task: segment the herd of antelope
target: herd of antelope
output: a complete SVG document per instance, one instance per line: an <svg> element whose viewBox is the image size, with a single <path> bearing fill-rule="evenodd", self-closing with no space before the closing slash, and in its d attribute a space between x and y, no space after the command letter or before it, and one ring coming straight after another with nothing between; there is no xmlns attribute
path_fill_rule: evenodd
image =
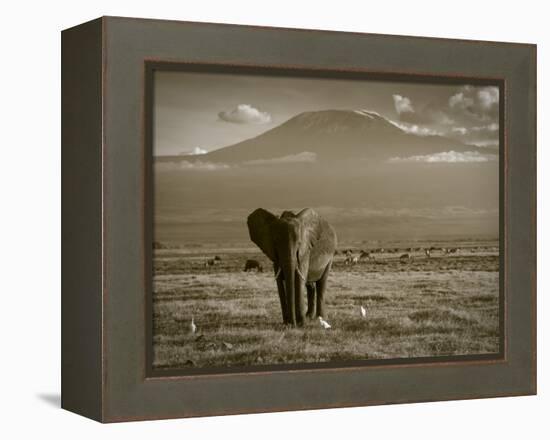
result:
<svg viewBox="0 0 550 440"><path fill-rule="evenodd" d="M456 254L460 252L460 248L432 247L428 248L419 247L415 248L410 247L405 249L399 248L378 248L367 251L368 250L360 250L346 249L336 252L337 255L341 254L345 256L344 263L346 265L354 265L359 263L362 261L376 261L376 254L394 254L401 253L398 259L402 262L412 261L414 252L421 253L427 258L431 258L436 252L442 255Z"/></svg>
<svg viewBox="0 0 550 440"><path fill-rule="evenodd" d="M346 249L339 251L337 250L335 254L345 256L344 265L355 265L363 261L372 262L376 262L376 254L395 254L405 251L398 257L401 262L413 261L413 253L423 253L427 258L431 258L433 254L437 252L442 256L452 254L456 254L460 252L460 248L433 247L427 248L420 247L414 248L410 247L405 249L399 248L376 248L369 251L365 250L360 250ZM259 261L248 259L243 270L246 272L254 270L257 272L263 272L263 267ZM215 257L204 261L205 267L214 266L221 263L222 258L217 255Z"/></svg>

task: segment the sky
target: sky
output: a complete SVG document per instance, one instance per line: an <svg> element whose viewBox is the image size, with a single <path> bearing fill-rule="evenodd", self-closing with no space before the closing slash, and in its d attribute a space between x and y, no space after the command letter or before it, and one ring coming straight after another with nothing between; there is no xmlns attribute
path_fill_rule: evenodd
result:
<svg viewBox="0 0 550 440"><path fill-rule="evenodd" d="M392 156L382 163L370 164L369 160L356 160L355 164L317 161L314 151L294 149L291 155L236 163L214 162L200 158L157 161L155 167L155 232L161 241L182 243L212 241L248 242L245 216L258 206L279 213L282 209L310 207L318 210L332 223L343 241L407 239L446 237L497 237L499 232L499 161L498 150L499 128L499 96L497 87L481 86L309 78L156 71L154 83L154 155L159 156L202 154L252 138L272 129L301 113L322 110L354 110L368 120L371 116L367 111L374 111L405 131L420 136L441 135L483 148L454 150L443 143L436 153L416 153ZM325 138L320 127L316 152L320 154ZM263 136L264 144L259 140L248 145L278 145L276 137L268 142ZM370 144L359 138L357 146L370 145L374 152L379 143ZM327 130L326 142L330 147L335 138ZM348 135L337 131L341 141ZM405 147L412 148L411 135Z"/></svg>
<svg viewBox="0 0 550 440"><path fill-rule="evenodd" d="M219 149L256 136L275 127L302 112L332 109L364 109L377 112L406 131L421 135L438 134L460 140L465 143L498 150L498 121L499 95L497 87L376 81L368 80L347 80L210 73L172 72L155 71L154 77L155 91L154 114L154 152L155 156L199 154Z"/></svg>

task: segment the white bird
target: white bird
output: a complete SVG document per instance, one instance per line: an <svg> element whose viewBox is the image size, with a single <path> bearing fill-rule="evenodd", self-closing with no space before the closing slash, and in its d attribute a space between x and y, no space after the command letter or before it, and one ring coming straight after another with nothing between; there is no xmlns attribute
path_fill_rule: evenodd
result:
<svg viewBox="0 0 550 440"><path fill-rule="evenodd" d="M366 318L367 313L365 308L362 306L360 306L360 311L362 318Z"/></svg>
<svg viewBox="0 0 550 440"><path fill-rule="evenodd" d="M321 325L324 329L330 329L331 327L331 325L320 316L319 319L319 321Z"/></svg>
<svg viewBox="0 0 550 440"><path fill-rule="evenodd" d="M194 318L192 315L192 319L191 322L189 326L190 332L194 334L197 330L197 327L194 322Z"/></svg>

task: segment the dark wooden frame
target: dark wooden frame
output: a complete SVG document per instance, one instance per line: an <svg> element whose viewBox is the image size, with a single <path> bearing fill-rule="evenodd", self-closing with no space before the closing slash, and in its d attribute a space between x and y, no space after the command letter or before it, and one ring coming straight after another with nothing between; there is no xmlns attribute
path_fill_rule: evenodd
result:
<svg viewBox="0 0 550 440"><path fill-rule="evenodd" d="M102 422L243 413L534 394L536 385L536 46L532 45L271 28L105 17L62 32L62 407ZM414 361L330 366L326 368L272 368L197 374L183 371L158 378L147 366L150 353L150 255L151 233L148 223L151 173L148 149L151 132L147 129L146 90L148 68L169 64L206 68L291 70L295 74L321 72L377 76L435 81L439 78L497 82L505 92L501 104L501 193L501 280L504 334L504 356L467 359L422 359Z"/></svg>

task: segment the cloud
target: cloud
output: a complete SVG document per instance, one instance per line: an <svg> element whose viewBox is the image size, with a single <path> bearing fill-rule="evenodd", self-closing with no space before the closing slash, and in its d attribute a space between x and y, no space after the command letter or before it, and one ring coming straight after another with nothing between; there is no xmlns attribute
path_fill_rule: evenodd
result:
<svg viewBox="0 0 550 440"><path fill-rule="evenodd" d="M414 108L413 108L411 100L409 98L396 94L393 95L394 105L397 113L400 115L403 113L412 112L414 112Z"/></svg>
<svg viewBox="0 0 550 440"><path fill-rule="evenodd" d="M208 162L197 161L193 162L184 160L179 162L157 162L154 167L159 171L173 171L186 170L209 171L214 171L226 169L230 168L229 164Z"/></svg>
<svg viewBox="0 0 550 440"><path fill-rule="evenodd" d="M461 135L466 135L468 132L469 134L469 129L468 129L465 127L453 127L451 130L452 133L455 133Z"/></svg>
<svg viewBox="0 0 550 440"><path fill-rule="evenodd" d="M477 91L477 95L479 102L482 108L489 110L494 106L498 106L499 100L499 92L498 88L494 87L488 87Z"/></svg>
<svg viewBox="0 0 550 440"><path fill-rule="evenodd" d="M499 143L498 137L499 127L499 123L494 122L484 125L477 125L468 127L462 126L452 127L449 133L449 137L453 138L467 144L485 147L489 146L492 147L498 147Z"/></svg>
<svg viewBox="0 0 550 440"><path fill-rule="evenodd" d="M425 126L421 127L420 125L411 123L399 122L388 120L388 122L405 132L410 134L414 134L420 136L427 136L442 135L442 132L432 128Z"/></svg>
<svg viewBox="0 0 550 440"><path fill-rule="evenodd" d="M470 119L475 119L483 121L493 119L498 115L499 99L499 89L496 87L482 87L464 86L456 93L449 98L448 103L449 111L460 118L460 116Z"/></svg>
<svg viewBox="0 0 550 440"><path fill-rule="evenodd" d="M180 153L180 155L184 156L189 155L199 155L208 153L209 152L205 149L198 147L196 147L191 150L185 150Z"/></svg>
<svg viewBox="0 0 550 440"><path fill-rule="evenodd" d="M418 102L413 102L409 97L399 94L392 95L394 107L397 114L397 121L389 121L406 133L422 136L432 136L437 135L447 137L467 144L493 147L498 146L499 128L498 118L499 112L499 88L491 86L478 86L467 85L455 88L450 94L443 94L425 102L419 99Z"/></svg>
<svg viewBox="0 0 550 440"><path fill-rule="evenodd" d="M317 154L312 152L302 152L300 153L276 158L268 159L260 159L243 162L243 165L266 165L277 164L300 163L311 163L316 162L317 158Z"/></svg>
<svg viewBox="0 0 550 440"><path fill-rule="evenodd" d="M467 163L497 161L499 156L491 154L482 154L476 151L457 152L452 150L451 151L432 154L430 155L421 155L406 157L395 157L388 160L395 163L408 162L435 163Z"/></svg>
<svg viewBox="0 0 550 440"><path fill-rule="evenodd" d="M465 94L465 92L459 92L449 98L449 107L454 109L455 108L466 109L474 105L474 100L470 97Z"/></svg>
<svg viewBox="0 0 550 440"><path fill-rule="evenodd" d="M230 167L228 164L220 163L206 162L196 161L198 162L183 161L179 164L181 169L193 169L198 170L213 171L222 169L226 169Z"/></svg>
<svg viewBox="0 0 550 440"><path fill-rule="evenodd" d="M398 117L394 124L405 132L423 136L436 135L448 136L469 142L475 141L494 140L498 132L499 88L491 86L475 86L467 85L455 89L454 93L425 102L413 102L409 97L399 94L392 95L394 107Z"/></svg>
<svg viewBox="0 0 550 440"><path fill-rule="evenodd" d="M304 163L313 163L317 161L317 154L315 153L306 151L297 154L268 159L259 159L247 161L237 164L230 165L225 163L219 163L203 161L197 161L185 160L174 162L155 162L155 169L158 171L179 171L183 170L200 171L215 171L239 168L241 166L275 165L281 164Z"/></svg>
<svg viewBox="0 0 550 440"><path fill-rule="evenodd" d="M397 94L392 95L395 109L401 122L405 122L413 124L432 124L430 123L447 124L452 123L452 121L438 109L436 109L429 105L424 105L419 111L413 104L410 98Z"/></svg>
<svg viewBox="0 0 550 440"><path fill-rule="evenodd" d="M497 123L490 123L490 124L482 126L475 126L471 128L472 131L477 132L486 132L493 133L498 131L499 129L499 124Z"/></svg>
<svg viewBox="0 0 550 440"><path fill-rule="evenodd" d="M473 145L482 148L498 148L500 144L498 140L482 140L478 141L473 141L468 144Z"/></svg>
<svg viewBox="0 0 550 440"><path fill-rule="evenodd" d="M221 120L232 123L247 124L265 124L271 122L271 115L266 112L262 112L256 108L248 104L241 104L229 111L223 111L218 113L218 116Z"/></svg>
<svg viewBox="0 0 550 440"><path fill-rule="evenodd" d="M451 130L452 133L462 135L464 136L473 133L493 133L498 132L499 128L499 123L489 123L491 124L480 126L473 126L468 128L466 127L453 127Z"/></svg>

